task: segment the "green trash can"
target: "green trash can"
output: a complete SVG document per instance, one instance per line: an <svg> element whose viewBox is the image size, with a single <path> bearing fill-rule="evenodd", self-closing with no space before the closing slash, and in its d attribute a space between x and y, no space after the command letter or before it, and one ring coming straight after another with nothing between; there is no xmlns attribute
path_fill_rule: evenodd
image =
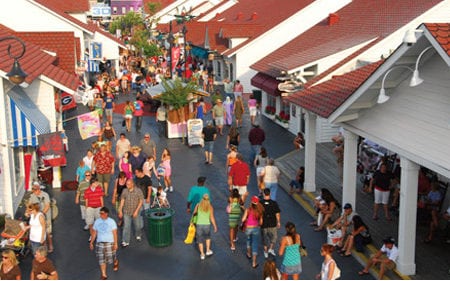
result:
<svg viewBox="0 0 450 281"><path fill-rule="evenodd" d="M172 236L173 236L172 217L174 214L174 209L156 208L158 209L151 209L147 210L146 215L148 222L148 230L149 232L147 236L150 245L156 247L165 247L171 245L173 241Z"/></svg>

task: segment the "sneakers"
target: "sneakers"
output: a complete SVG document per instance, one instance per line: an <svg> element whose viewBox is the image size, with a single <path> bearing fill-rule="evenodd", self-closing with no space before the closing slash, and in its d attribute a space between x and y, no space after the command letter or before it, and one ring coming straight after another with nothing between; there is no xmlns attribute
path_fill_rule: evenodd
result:
<svg viewBox="0 0 450 281"><path fill-rule="evenodd" d="M173 187L171 186L170 185L169 192L173 192Z"/></svg>
<svg viewBox="0 0 450 281"><path fill-rule="evenodd" d="M169 190L169 188L167 187L165 187L164 192L168 192Z"/></svg>
<svg viewBox="0 0 450 281"><path fill-rule="evenodd" d="M211 250L210 250L206 252L206 256L210 256L213 255L213 251Z"/></svg>
<svg viewBox="0 0 450 281"><path fill-rule="evenodd" d="M274 250L273 249L269 249L268 252L270 255L275 256L276 256L276 254Z"/></svg>
<svg viewBox="0 0 450 281"><path fill-rule="evenodd" d="M205 259L205 255L200 255L200 259L203 260Z"/></svg>
<svg viewBox="0 0 450 281"><path fill-rule="evenodd" d="M128 245L130 244L126 242L122 242L121 245L123 248L130 246Z"/></svg>
<svg viewBox="0 0 450 281"><path fill-rule="evenodd" d="M136 239L138 242L142 241L142 240L141 236L137 236Z"/></svg>
<svg viewBox="0 0 450 281"><path fill-rule="evenodd" d="M267 259L269 255L268 252L264 252L264 257Z"/></svg>
<svg viewBox="0 0 450 281"><path fill-rule="evenodd" d="M89 230L89 226L87 225L85 225L83 229L86 231Z"/></svg>

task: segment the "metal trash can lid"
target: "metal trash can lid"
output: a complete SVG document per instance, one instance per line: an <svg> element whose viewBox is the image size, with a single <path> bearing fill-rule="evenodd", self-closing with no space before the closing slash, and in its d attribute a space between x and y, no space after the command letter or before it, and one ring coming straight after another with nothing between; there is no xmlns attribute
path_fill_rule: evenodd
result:
<svg viewBox="0 0 450 281"><path fill-rule="evenodd" d="M159 208L155 209L151 209L147 210L146 215L148 217L154 219L158 219L158 220L167 218L173 216L175 212L174 211L173 209L163 208Z"/></svg>

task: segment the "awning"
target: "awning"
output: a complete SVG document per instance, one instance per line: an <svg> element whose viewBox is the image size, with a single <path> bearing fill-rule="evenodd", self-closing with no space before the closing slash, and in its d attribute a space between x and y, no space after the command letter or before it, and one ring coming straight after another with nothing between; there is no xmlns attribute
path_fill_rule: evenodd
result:
<svg viewBox="0 0 450 281"><path fill-rule="evenodd" d="M46 116L42 113L28 96L19 86L15 86L6 94L9 96L11 117L10 127L12 134L11 144L13 147L28 146L38 146L37 135L42 134L50 133L50 123Z"/></svg>
<svg viewBox="0 0 450 281"><path fill-rule="evenodd" d="M277 80L277 79L263 73L257 73L251 80L251 85L252 85L262 90L268 94L276 97L277 96L281 96L281 92L278 89L278 84L281 82Z"/></svg>
<svg viewBox="0 0 450 281"><path fill-rule="evenodd" d="M192 46L191 52L193 56L200 58L206 59L208 56L208 50L206 50L202 48L196 46Z"/></svg>

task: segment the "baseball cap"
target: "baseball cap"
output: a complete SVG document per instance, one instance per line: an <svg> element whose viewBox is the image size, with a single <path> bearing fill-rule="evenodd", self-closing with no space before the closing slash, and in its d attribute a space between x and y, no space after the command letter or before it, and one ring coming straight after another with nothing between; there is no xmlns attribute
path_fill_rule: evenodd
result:
<svg viewBox="0 0 450 281"><path fill-rule="evenodd" d="M259 202L259 198L257 196L253 196L251 199L252 204L257 204Z"/></svg>
<svg viewBox="0 0 450 281"><path fill-rule="evenodd" d="M395 239L393 237L389 236L390 237L385 237L387 238L383 239L383 243L388 244L388 243L393 244L395 243Z"/></svg>
<svg viewBox="0 0 450 281"><path fill-rule="evenodd" d="M346 203L344 206L344 209L352 209L352 205L350 203Z"/></svg>

